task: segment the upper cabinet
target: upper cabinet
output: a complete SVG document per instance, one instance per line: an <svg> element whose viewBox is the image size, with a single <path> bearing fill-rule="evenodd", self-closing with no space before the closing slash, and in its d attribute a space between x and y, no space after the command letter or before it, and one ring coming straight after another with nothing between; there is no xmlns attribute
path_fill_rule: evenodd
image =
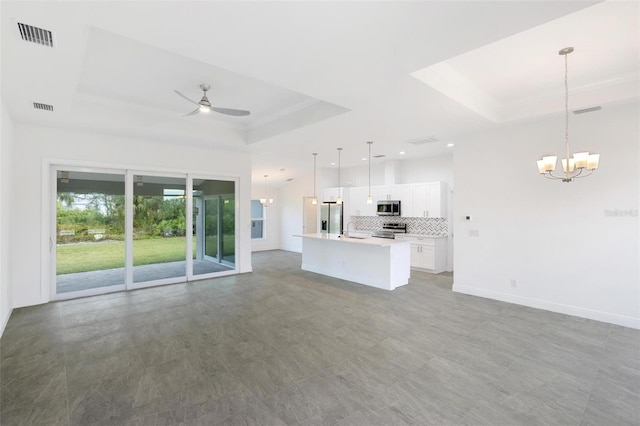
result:
<svg viewBox="0 0 640 426"><path fill-rule="evenodd" d="M414 212L412 189L413 184L400 184L396 185L384 186L378 188L378 199L383 200L398 200L401 202L400 207L401 217L413 217L413 210Z"/></svg>
<svg viewBox="0 0 640 426"><path fill-rule="evenodd" d="M401 217L440 218L446 218L448 213L447 206L448 185L444 182L429 182L427 183L403 184L384 186L371 186L371 194L369 194L369 187L358 187L342 188L342 196L345 200L346 208L345 212L352 216L376 216L377 200L401 200ZM335 201L340 192L338 188L324 188L323 193L323 201ZM373 204L367 204L367 195L373 195Z"/></svg>
<svg viewBox="0 0 640 426"><path fill-rule="evenodd" d="M447 218L447 184L443 182L431 182L427 183L413 184L413 208L412 217L437 218Z"/></svg>

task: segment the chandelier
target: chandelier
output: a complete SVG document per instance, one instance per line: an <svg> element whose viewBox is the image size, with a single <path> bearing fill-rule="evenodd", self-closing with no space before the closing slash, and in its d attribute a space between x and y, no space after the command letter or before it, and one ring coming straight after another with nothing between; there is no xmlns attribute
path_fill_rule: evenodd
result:
<svg viewBox="0 0 640 426"><path fill-rule="evenodd" d="M565 153L566 157L562 160L563 170L563 174L554 174L557 163L557 156L544 156L542 159L537 161L539 172L547 178L560 180L563 182L571 182L575 179L585 177L591 175L598 167L600 154L592 154L588 152L581 152L573 154L571 159L570 154L568 132L569 113L568 106L568 54L574 51L574 47L567 47L559 50L559 55L564 56L565 60Z"/></svg>

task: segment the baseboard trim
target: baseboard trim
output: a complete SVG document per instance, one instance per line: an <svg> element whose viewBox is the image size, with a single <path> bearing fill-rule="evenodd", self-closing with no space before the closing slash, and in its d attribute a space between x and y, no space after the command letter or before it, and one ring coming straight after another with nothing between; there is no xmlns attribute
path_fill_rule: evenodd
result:
<svg viewBox="0 0 640 426"><path fill-rule="evenodd" d="M454 283L452 289L454 292L486 298L530 307L579 317L613 324L636 329L640 329L640 318L628 317L579 307L570 305L565 305L543 300L530 298L488 290L479 288L456 284Z"/></svg>
<svg viewBox="0 0 640 426"><path fill-rule="evenodd" d="M4 332L5 328L12 313L13 309L9 309L8 313L7 314L4 318L1 319L0 328L0 338L1 338Z"/></svg>

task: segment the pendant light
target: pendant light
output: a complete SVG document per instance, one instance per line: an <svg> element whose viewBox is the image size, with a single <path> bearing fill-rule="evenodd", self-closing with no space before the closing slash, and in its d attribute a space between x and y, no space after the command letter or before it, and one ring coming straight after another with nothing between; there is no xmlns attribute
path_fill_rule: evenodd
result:
<svg viewBox="0 0 640 426"><path fill-rule="evenodd" d="M336 199L336 204L342 204L343 200L341 196L340 176L341 168L340 164L341 152L342 148L337 148L338 152L338 195Z"/></svg>
<svg viewBox="0 0 640 426"><path fill-rule="evenodd" d="M314 156L314 168L313 187L313 193L312 204L317 206L318 202L316 195L316 165L317 153L313 153L312 155Z"/></svg>
<svg viewBox="0 0 640 426"><path fill-rule="evenodd" d="M264 197L266 198L262 198L261 197L260 202L263 206L263 207L267 207L274 202L273 198L268 198L267 191L267 179L268 175L264 175L265 182L264 187L265 187L264 192Z"/></svg>
<svg viewBox="0 0 640 426"><path fill-rule="evenodd" d="M590 175L598 168L599 162L599 154L591 154L588 152L582 152L573 154L573 158L570 158L570 154L568 134L568 123L569 119L568 102L568 55L574 51L574 47L566 47L557 52L565 58L565 153L566 157L562 161L564 174L557 175L553 174L555 170L557 162L557 156L545 156L540 160L537 161L539 172L547 178L552 179L560 180L567 183L571 182L575 179L585 177ZM585 175L585 168L588 172Z"/></svg>
<svg viewBox="0 0 640 426"><path fill-rule="evenodd" d="M371 146L373 142L374 141L369 141L367 142L368 146L368 182L369 187L367 200L367 204L373 204L373 198L371 194Z"/></svg>

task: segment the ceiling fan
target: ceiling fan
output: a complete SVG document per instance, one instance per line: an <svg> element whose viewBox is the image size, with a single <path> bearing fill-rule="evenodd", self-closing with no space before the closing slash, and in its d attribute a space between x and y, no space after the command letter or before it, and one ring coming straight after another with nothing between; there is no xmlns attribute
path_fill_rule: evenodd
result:
<svg viewBox="0 0 640 426"><path fill-rule="evenodd" d="M199 87L203 90L203 94L202 99L198 102L193 101L183 94L176 90L173 91L186 100L198 106L198 108L184 116L189 116L194 115L198 113L207 113L211 110L221 114L229 115L234 116L246 116L251 113L248 111L235 109L225 108L221 108L212 106L207 96L207 92L210 88L210 85L202 83Z"/></svg>

